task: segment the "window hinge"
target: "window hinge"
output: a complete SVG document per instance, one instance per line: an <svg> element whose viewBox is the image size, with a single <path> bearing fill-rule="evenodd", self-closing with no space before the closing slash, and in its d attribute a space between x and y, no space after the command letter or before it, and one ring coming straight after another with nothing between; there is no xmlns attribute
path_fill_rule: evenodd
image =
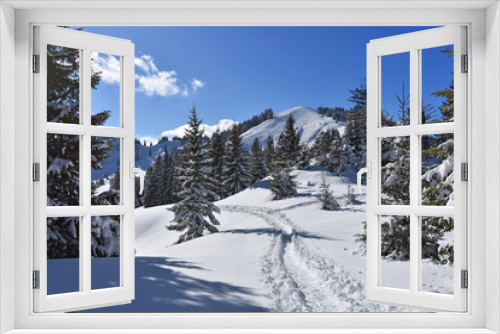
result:
<svg viewBox="0 0 500 334"><path fill-rule="evenodd" d="M33 177L33 181L38 182L40 181L40 164L38 163L34 163L33 166L33 171L32 169Z"/></svg>
<svg viewBox="0 0 500 334"><path fill-rule="evenodd" d="M34 54L33 57L33 73L40 73L40 55L38 54Z"/></svg>
<svg viewBox="0 0 500 334"><path fill-rule="evenodd" d="M468 287L468 271L466 270L461 270L461 288L463 289L467 289Z"/></svg>
<svg viewBox="0 0 500 334"><path fill-rule="evenodd" d="M461 163L461 181L468 181L468 164L466 163Z"/></svg>
<svg viewBox="0 0 500 334"><path fill-rule="evenodd" d="M461 73L468 73L468 55L462 54L461 57Z"/></svg>
<svg viewBox="0 0 500 334"><path fill-rule="evenodd" d="M40 289L40 271L38 270L34 270L32 279L33 281L32 285L33 289Z"/></svg>

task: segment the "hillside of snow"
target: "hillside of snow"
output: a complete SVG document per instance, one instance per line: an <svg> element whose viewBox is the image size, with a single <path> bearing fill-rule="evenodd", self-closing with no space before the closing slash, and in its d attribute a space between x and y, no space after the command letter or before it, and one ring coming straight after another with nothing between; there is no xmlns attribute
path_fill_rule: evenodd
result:
<svg viewBox="0 0 500 334"><path fill-rule="evenodd" d="M136 209L136 297L130 304L90 310L88 312L400 312L417 311L391 306L370 303L366 296L366 257L355 240L355 234L362 232L362 221L366 220L366 195L358 195L354 203L346 203L343 196L347 192L348 180L319 169L295 171L298 194L288 199L272 202L267 180L216 203L222 211L216 215L220 222L219 231L181 244L176 244L180 232L165 229L175 215L167 209L172 205ZM453 281L453 266L423 261L423 284L426 291L452 293ZM409 262L383 261L382 282L384 286L403 287L409 283ZM116 282L116 258L102 258L95 262L96 287L113 286ZM329 184L334 196L341 205L340 211L321 211L318 199L323 175ZM52 260L47 263L53 272L64 272L64 261ZM63 285L71 281L58 278L51 281L59 289L69 289Z"/></svg>
<svg viewBox="0 0 500 334"><path fill-rule="evenodd" d="M155 161L156 157L164 152L164 148L168 150L169 154L176 148L180 146L180 141L174 140L170 140L162 142L160 140L156 145L150 146L146 146L135 143L135 167L140 168L145 171ZM107 174L110 176L114 174L119 166L120 148L119 141L115 139L115 144L108 152L108 157L102 164L102 169L96 170L92 169L92 180L96 180ZM151 156L149 153L151 149Z"/></svg>
<svg viewBox="0 0 500 334"><path fill-rule="evenodd" d="M327 128L337 128L342 135L344 131L345 123L340 123L323 114L320 114L314 109L306 107L298 106L276 114L273 119L270 119L250 129L242 134L242 140L245 147L250 148L255 138L258 138L262 146L264 146L270 133L276 145L280 135L284 128L287 118L292 114L296 121L295 125L298 129L298 133L301 137L301 144L311 144L318 133Z"/></svg>

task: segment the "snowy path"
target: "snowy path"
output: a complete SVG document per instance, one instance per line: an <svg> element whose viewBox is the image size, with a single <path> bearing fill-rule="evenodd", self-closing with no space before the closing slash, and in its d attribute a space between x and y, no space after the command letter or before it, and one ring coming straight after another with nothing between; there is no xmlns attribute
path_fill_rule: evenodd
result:
<svg viewBox="0 0 500 334"><path fill-rule="evenodd" d="M404 309L370 303L366 298L365 288L361 281L354 279L344 267L336 264L332 259L324 257L311 250L304 242L304 238L321 238L304 232L280 210L260 207L229 205L220 205L221 210L237 213L248 213L258 217L274 228L275 232L265 254L262 259L262 270L264 281L269 288L273 304L270 309L275 312L373 312L402 311Z"/></svg>

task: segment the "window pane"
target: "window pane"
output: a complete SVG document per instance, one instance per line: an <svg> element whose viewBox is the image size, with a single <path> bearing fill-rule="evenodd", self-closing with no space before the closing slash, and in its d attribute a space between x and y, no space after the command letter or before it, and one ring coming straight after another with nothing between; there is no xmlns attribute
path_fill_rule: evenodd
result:
<svg viewBox="0 0 500 334"><path fill-rule="evenodd" d="M454 134L443 134L441 135L434 135L422 136L422 205L437 206L454 206Z"/></svg>
<svg viewBox="0 0 500 334"><path fill-rule="evenodd" d="M421 56L422 72L421 76L422 92L422 124L431 123L449 122L453 120L453 97L454 93L453 76L453 67L454 57L453 44L447 46L443 46L421 50Z"/></svg>
<svg viewBox="0 0 500 334"><path fill-rule="evenodd" d="M79 269L80 265L79 256L80 252L79 245L79 227L80 217L53 217L47 219L47 295L74 292L80 291L79 276Z"/></svg>
<svg viewBox="0 0 500 334"><path fill-rule="evenodd" d="M410 205L409 187L410 181L410 136L403 136L401 137L390 137L381 139L381 205Z"/></svg>
<svg viewBox="0 0 500 334"><path fill-rule="evenodd" d="M47 134L47 206L78 206L80 203L79 179L80 175L79 156L80 148L80 137L75 135L55 134Z"/></svg>
<svg viewBox="0 0 500 334"><path fill-rule="evenodd" d="M108 137L91 137L92 151L92 205L120 205L120 192L121 184L120 161L120 139ZM113 174L110 175L109 171L113 171Z"/></svg>
<svg viewBox="0 0 500 334"><path fill-rule="evenodd" d="M92 78L91 105L92 116L91 125L102 126L120 127L120 101L121 61L120 57L96 52L92 52L91 61L93 73Z"/></svg>
<svg viewBox="0 0 500 334"><path fill-rule="evenodd" d="M80 123L79 103L80 83L80 50L53 45L47 45L47 122L78 124Z"/></svg>
<svg viewBox="0 0 500 334"><path fill-rule="evenodd" d="M422 244L422 291L449 294L453 294L454 266L454 220L450 217L421 217Z"/></svg>
<svg viewBox="0 0 500 334"><path fill-rule="evenodd" d="M410 216L380 216L381 232L381 261L380 286L387 287L405 289L409 289L410 285Z"/></svg>
<svg viewBox="0 0 500 334"><path fill-rule="evenodd" d="M381 103L382 113L381 126L389 126L410 125L410 116L409 112L410 104L410 52L381 56Z"/></svg>
<svg viewBox="0 0 500 334"><path fill-rule="evenodd" d="M120 216L93 216L91 219L92 258L91 263L91 287L93 290L120 286Z"/></svg>

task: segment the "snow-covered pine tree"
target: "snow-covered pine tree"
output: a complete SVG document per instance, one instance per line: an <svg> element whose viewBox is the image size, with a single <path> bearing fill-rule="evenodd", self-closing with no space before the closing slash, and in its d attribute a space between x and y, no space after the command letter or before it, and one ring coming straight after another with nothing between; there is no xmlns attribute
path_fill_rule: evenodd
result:
<svg viewBox="0 0 500 334"><path fill-rule="evenodd" d="M273 200L280 200L285 198L289 198L297 193L296 185L293 179L296 178L291 175L291 169L289 168L281 169L277 168L272 171L270 179L270 184L269 188L273 194Z"/></svg>
<svg viewBox="0 0 500 334"><path fill-rule="evenodd" d="M145 179L144 194L144 207L146 208L154 206L155 188L153 172L154 165L153 163L146 171Z"/></svg>
<svg viewBox="0 0 500 334"><path fill-rule="evenodd" d="M162 205L168 204L173 202L172 196L173 186L173 163L171 158L168 152L168 150L165 146L163 157L161 160L161 180L159 190L161 206Z"/></svg>
<svg viewBox="0 0 500 334"><path fill-rule="evenodd" d="M338 129L333 128L331 131L331 141L328 154L328 169L333 172L337 172L337 175L341 175L343 172L347 163L344 159L343 150L343 142L340 134Z"/></svg>
<svg viewBox="0 0 500 334"><path fill-rule="evenodd" d="M338 210L340 207L338 203L334 198L332 193L329 188L329 184L326 181L325 175L323 175L322 178L322 183L320 187L321 191L319 199L321 203L321 208L324 210L331 211Z"/></svg>
<svg viewBox="0 0 500 334"><path fill-rule="evenodd" d="M282 141L281 146L280 146L283 151L282 157L290 167L295 166L298 160L299 152L300 135L299 135L296 127L295 126L295 118L290 114L286 121L284 129L280 138Z"/></svg>
<svg viewBox="0 0 500 334"><path fill-rule="evenodd" d="M234 125L230 134L226 149L226 153L225 162L223 187L228 197L229 196L235 194L247 188L250 182L248 158L248 152L243 148L238 125Z"/></svg>
<svg viewBox="0 0 500 334"><path fill-rule="evenodd" d="M263 151L264 164L268 175L271 172L273 164L274 154L274 139L273 139L270 134L267 139L265 147Z"/></svg>
<svg viewBox="0 0 500 334"><path fill-rule="evenodd" d="M120 255L120 216L91 216L91 234L92 256L95 257L115 257Z"/></svg>
<svg viewBox="0 0 500 334"><path fill-rule="evenodd" d="M311 157L310 148L306 145L301 145L299 149L299 153L296 165L298 170L303 170L308 168L310 163Z"/></svg>
<svg viewBox="0 0 500 334"><path fill-rule="evenodd" d="M47 121L60 123L79 124L79 86L80 82L79 73L79 50L49 45L47 51ZM58 206L79 205L79 136L51 134L47 136L47 206ZM47 218L47 258L56 258L79 257L79 219L71 217ZM107 152L111 147L106 146L107 140L100 137L92 137L92 169L101 169L101 164L107 157ZM105 110L91 116L91 125L103 125L110 115L111 111ZM101 80L100 74L92 70L91 75L91 87L95 89ZM99 143L104 145L97 148L94 144Z"/></svg>
<svg viewBox="0 0 500 334"><path fill-rule="evenodd" d="M382 180L381 185L381 205L409 205L410 201L409 187L410 173L410 141L409 137L403 136L382 139L382 165L381 176ZM388 216L383 218L381 229L382 239L382 256L397 261L405 261L409 260L410 249L409 248L409 233L410 223L409 216ZM403 96L396 96L399 103L398 117L398 121L397 125L403 125L408 124L409 107L407 103L408 98L405 95L403 84Z"/></svg>
<svg viewBox="0 0 500 334"><path fill-rule="evenodd" d="M250 163L250 168L249 172L250 176L250 185L252 185L264 178L266 176L266 172L264 166L263 155L258 138L255 138L254 142L253 142L251 150Z"/></svg>
<svg viewBox="0 0 500 334"><path fill-rule="evenodd" d="M211 138L209 152L208 154L211 167L210 170L210 174L213 180L215 191L221 198L225 197L225 192L223 188L225 162L224 158L225 154L225 147L223 141L222 134L219 127L217 127Z"/></svg>
<svg viewBox="0 0 500 334"><path fill-rule="evenodd" d="M366 86L363 80L360 87L350 90L351 95L349 101L354 103L354 104L349 113L349 118L346 124L344 135L344 151L352 153L351 154L349 161L354 164L353 166L356 170L362 167L366 160Z"/></svg>
<svg viewBox="0 0 500 334"><path fill-rule="evenodd" d="M344 200L344 204L345 206L354 204L356 200L356 195L354 192L350 183L348 183L346 187L346 192L343 196Z"/></svg>
<svg viewBox="0 0 500 334"><path fill-rule="evenodd" d="M329 149L329 145L331 142L330 135L331 133L328 129L321 132L316 136L312 145L312 152L313 152L317 162L321 166L325 167L328 163L328 159L327 154Z"/></svg>
<svg viewBox="0 0 500 334"><path fill-rule="evenodd" d="M291 171L290 162L285 147L287 143L283 131L279 138L273 161L273 167L271 173L269 190L270 189L273 195L273 200L279 200L290 197L297 193L296 185L293 179L296 178L291 175Z"/></svg>
<svg viewBox="0 0 500 334"><path fill-rule="evenodd" d="M422 183L422 205L439 206L443 206L454 205L453 199L454 175L454 138L452 134L441 134L443 135L425 136L427 148L423 149L422 166L423 170ZM442 264L453 263L454 257L453 248L453 243L439 245L446 233L452 233L454 228L454 221L452 217L425 217L422 221L422 234L423 240L422 244L423 254L426 258L430 258ZM432 95L443 98L442 105L438 107L440 114L439 122L449 122L454 120L454 98L453 79L449 87L435 92ZM441 51L452 59L453 55L453 50L450 49Z"/></svg>
<svg viewBox="0 0 500 334"><path fill-rule="evenodd" d="M180 192L176 195L182 200L173 206L170 210L174 212L175 216L172 221L173 225L166 226L169 230L186 231L178 238L178 244L202 236L204 231L215 232L219 231L214 225L220 225L213 212L220 212L219 208L212 203L212 201L218 200L219 196L213 191L213 180L210 175L208 165L209 161L208 156L208 151L203 140L203 136L204 132L201 126L202 122L198 117L195 107L193 107L185 134L187 140L182 165L178 167L178 173L176 177L181 188Z"/></svg>

